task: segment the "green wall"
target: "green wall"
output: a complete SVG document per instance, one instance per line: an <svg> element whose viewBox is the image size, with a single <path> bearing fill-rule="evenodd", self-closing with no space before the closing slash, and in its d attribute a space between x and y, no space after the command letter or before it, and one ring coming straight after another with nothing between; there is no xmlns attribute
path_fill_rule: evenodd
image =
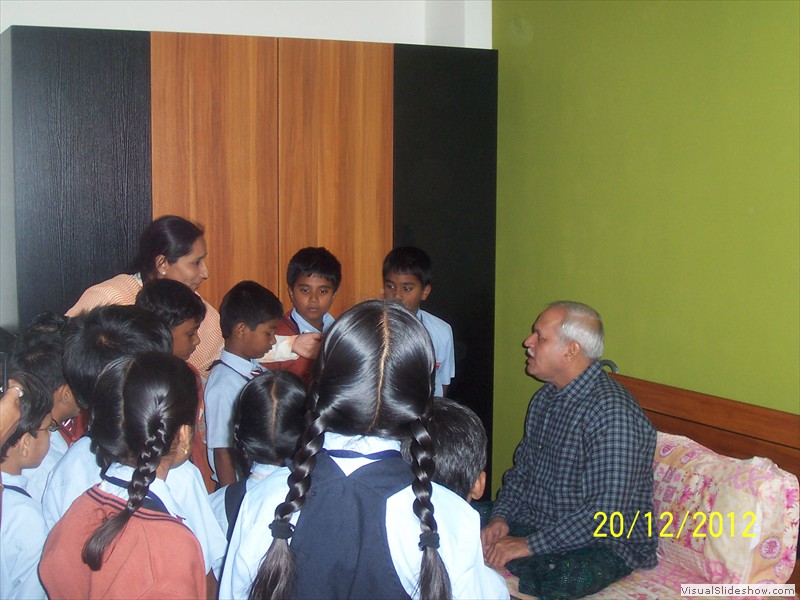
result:
<svg viewBox="0 0 800 600"><path fill-rule="evenodd" d="M800 15L798 2L599 2L493 1L493 40L499 52L499 102L497 295L494 454L495 490L522 434L525 409L538 384L525 376L522 342L537 314L553 299L575 299L599 309L606 326L606 357L615 360L624 374L799 414L800 408Z"/></svg>

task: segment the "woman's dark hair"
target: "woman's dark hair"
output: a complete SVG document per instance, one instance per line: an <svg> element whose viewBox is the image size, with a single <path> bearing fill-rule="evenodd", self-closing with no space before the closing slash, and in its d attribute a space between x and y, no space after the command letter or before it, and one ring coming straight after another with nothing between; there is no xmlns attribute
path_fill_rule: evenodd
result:
<svg viewBox="0 0 800 600"><path fill-rule="evenodd" d="M140 507L156 475L156 471L162 458L169 454L181 426L194 424L198 395L195 375L183 360L165 353L151 352L114 361L101 373L97 383L97 393L115 394L117 401L104 403L108 407L96 414L94 426L100 438L99 448L120 462L129 463L135 468L128 489L129 498L125 508L98 527L85 543L82 554L83 561L93 570L100 570L106 549L121 532L131 517ZM118 432L118 426L104 427L106 420L116 418L122 421L123 442L109 443L103 436L103 431Z"/></svg>
<svg viewBox="0 0 800 600"><path fill-rule="evenodd" d="M174 263L191 252L193 245L197 239L203 236L203 228L181 217L168 215L154 220L141 234L138 253L131 265L130 274L140 274L144 283L155 278L156 273L156 260L159 255L164 255L169 263Z"/></svg>
<svg viewBox="0 0 800 600"><path fill-rule="evenodd" d="M306 390L301 379L290 372L280 370L272 371L268 370L247 383L238 396L234 411L234 446L244 461L245 472L249 472L254 462L264 464L281 465L294 454L305 426Z"/></svg>
<svg viewBox="0 0 800 600"><path fill-rule="evenodd" d="M290 529L290 516L303 507L318 453L322 449L325 431L349 435L370 435L402 440L411 436L412 468L415 478L412 485L416 498L412 508L420 521L422 554L419 587L421 598L448 598L452 596L449 576L437 550L438 536L431 495L431 477L434 469L432 440L426 428L432 404L435 356L427 331L417 318L397 303L370 300L349 310L333 326L327 336L318 361L318 375L309 400L308 424L294 458L286 500L277 507L271 530ZM268 550L250 590L250 598L283 598L290 592L295 574L293 559L287 540L276 537Z"/></svg>
<svg viewBox="0 0 800 600"><path fill-rule="evenodd" d="M46 384L38 377L30 373L21 371L14 363L13 358L10 367L8 377L16 381L22 389L24 394L19 401L20 419L16 429L0 448L0 461L5 459L8 450L20 441L24 434L28 433L37 438L38 434L49 435L49 433L38 431L45 416L52 411L53 403L53 393L47 389Z"/></svg>

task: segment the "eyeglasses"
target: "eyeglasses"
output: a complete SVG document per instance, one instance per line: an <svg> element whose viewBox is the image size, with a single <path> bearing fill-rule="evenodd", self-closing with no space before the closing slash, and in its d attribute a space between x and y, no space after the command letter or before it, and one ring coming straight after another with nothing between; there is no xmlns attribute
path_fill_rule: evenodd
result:
<svg viewBox="0 0 800 600"><path fill-rule="evenodd" d="M37 428L37 432L40 431L44 431L55 432L59 430L60 426L58 422L57 422L53 419L51 419L51 423L46 427L38 429Z"/></svg>

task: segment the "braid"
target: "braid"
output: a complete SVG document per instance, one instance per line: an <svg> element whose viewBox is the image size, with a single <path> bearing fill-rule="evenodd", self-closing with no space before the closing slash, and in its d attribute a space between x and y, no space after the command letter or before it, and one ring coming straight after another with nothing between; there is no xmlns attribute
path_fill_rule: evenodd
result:
<svg viewBox="0 0 800 600"><path fill-rule="evenodd" d="M169 449L165 441L165 431L162 423L153 437L152 437L139 459L128 488L129 497L126 507L121 511L103 523L89 538L84 546L82 554L83 561L95 572L101 568L105 552L108 546L121 532L132 516L140 507L149 489L150 485L155 478L156 470L161 458ZM108 469L107 465L103 472Z"/></svg>
<svg viewBox="0 0 800 600"><path fill-rule="evenodd" d="M271 525L273 540L262 561L249 593L249 600L280 599L287 597L295 578L295 567L288 541L293 528L290 524L291 515L300 510L305 502L305 497L311 485L311 475L316 463L316 457L322 447L325 430L323 420L318 414L314 413L309 418L310 422L301 439L300 446L293 459L293 469L287 480L289 488L285 501L277 506L275 512L275 519Z"/></svg>
<svg viewBox="0 0 800 600"><path fill-rule="evenodd" d="M427 417L422 416L411 423L412 443L411 441L412 469L415 476L412 488L416 497L412 509L419 519L422 532L420 546L423 553L419 582L420 597L424 599L450 598L452 595L449 577L445 566L438 552L439 543L437 525L434 515L434 509L431 499L432 490L431 479L434 472L434 451L433 442L426 428Z"/></svg>
<svg viewBox="0 0 800 600"><path fill-rule="evenodd" d="M139 457L128 489L129 497L127 508L134 512L140 507L156 475L156 471L163 456L169 452L169 445L167 441L167 433L163 420L156 416L148 424L148 431L152 427L154 431L149 431L143 450Z"/></svg>

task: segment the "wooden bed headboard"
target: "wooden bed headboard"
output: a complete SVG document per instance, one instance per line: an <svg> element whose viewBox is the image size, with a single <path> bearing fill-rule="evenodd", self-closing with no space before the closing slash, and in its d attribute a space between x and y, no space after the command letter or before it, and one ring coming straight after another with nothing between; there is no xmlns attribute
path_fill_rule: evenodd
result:
<svg viewBox="0 0 800 600"><path fill-rule="evenodd" d="M658 431L686 436L718 453L744 459L759 456L769 458L780 467L800 478L800 415L766 408L618 374L611 374L614 378L627 388L637 400Z"/></svg>

